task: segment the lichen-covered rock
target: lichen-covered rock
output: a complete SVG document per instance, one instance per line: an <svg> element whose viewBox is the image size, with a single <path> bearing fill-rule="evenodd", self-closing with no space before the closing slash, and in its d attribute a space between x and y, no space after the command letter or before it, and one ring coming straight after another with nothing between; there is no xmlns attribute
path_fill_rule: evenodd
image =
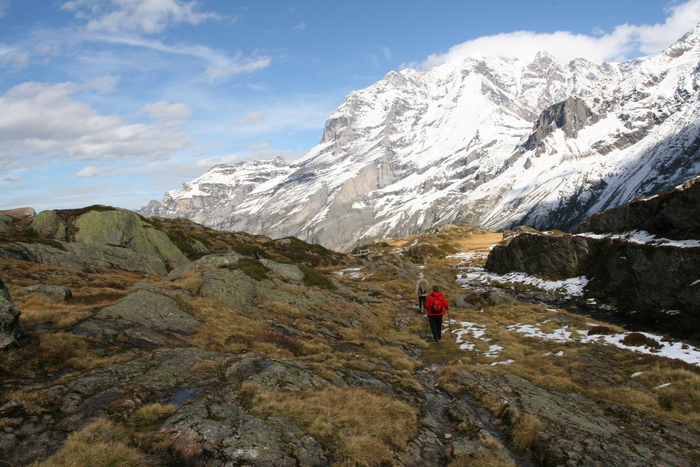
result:
<svg viewBox="0 0 700 467"><path fill-rule="evenodd" d="M23 332L19 317L21 313L12 301L9 292L0 278L0 350L16 345Z"/></svg>
<svg viewBox="0 0 700 467"><path fill-rule="evenodd" d="M111 316L141 325L147 328L160 331L169 331L179 333L190 333L196 331L201 324L199 320L182 310L174 299L161 294L145 290L139 290L130 294L114 305L106 307L97 313L97 316Z"/></svg>
<svg viewBox="0 0 700 467"><path fill-rule="evenodd" d="M136 271L150 274L161 275L167 274L168 268L167 262L160 256L153 254L147 254L135 251L127 248L108 245L75 243L64 243L66 249L72 253L82 262L91 266L120 269L130 271Z"/></svg>
<svg viewBox="0 0 700 467"><path fill-rule="evenodd" d="M163 275L170 271L190 262L164 231L157 229L134 212L122 209L99 206L95 206L85 211L43 211L32 220L31 228L40 236L60 241L65 249L69 250L84 262L100 267L114 267L127 270Z"/></svg>
<svg viewBox="0 0 700 467"><path fill-rule="evenodd" d="M221 269L213 269L203 274L204 281L200 287L198 293L201 296L215 299L228 306L244 310L253 310L252 305L256 287L254 279L249 278L242 270L227 269L223 268Z"/></svg>
<svg viewBox="0 0 700 467"><path fill-rule="evenodd" d="M501 417L503 424L507 425L519 414L533 416L541 423L541 428L529 447L534 457L540 460L542 465L563 466L582 466L609 465L649 467L661 465L681 467L693 466L692 456L683 458L676 454L681 452L688 453L696 452L700 445L689 430L679 423L640 414L619 404L608 401L595 401L577 393L565 394L541 388L516 375L506 374L496 378L461 370L454 377L454 381L461 383L475 394L490 394L506 404ZM453 404L451 410L453 419L464 417L466 424L475 418L470 404L465 404L459 397Z"/></svg>
<svg viewBox="0 0 700 467"><path fill-rule="evenodd" d="M292 264L288 264L278 263L270 260L264 259L260 259L261 263L279 275L283 277L288 280L297 281L303 281L305 277L304 273L300 270L298 266Z"/></svg>
<svg viewBox="0 0 700 467"><path fill-rule="evenodd" d="M325 467L328 463L318 442L312 437L304 434L300 428L285 419L273 417L263 420L246 413L240 407L231 392L210 393L207 398L200 398L182 407L166 421L161 429L172 433L174 451L186 465L203 465L215 467L223 467L231 465L244 465L252 467L294 467L298 466Z"/></svg>
<svg viewBox="0 0 700 467"><path fill-rule="evenodd" d="M329 381L315 374L301 365L293 362L285 362L273 360L269 360L261 362L263 370L251 377L247 382L257 384L265 388L272 389L300 390L326 386L332 386Z"/></svg>
<svg viewBox="0 0 700 467"><path fill-rule="evenodd" d="M3 255L26 261L36 262L77 271L90 272L94 272L94 268L90 264L73 252L40 243L29 243L18 242L10 244L7 248L2 251Z"/></svg>
<svg viewBox="0 0 700 467"><path fill-rule="evenodd" d="M119 246L129 248L135 252L162 257L172 270L190 262L184 255L172 242L165 233L145 223L142 218L132 211L116 209L104 211L93 210L79 216L75 221L75 241L79 243Z"/></svg>
<svg viewBox="0 0 700 467"><path fill-rule="evenodd" d="M59 216L57 212L52 210L47 211L43 211L34 217L31 224L31 228L39 235L63 241L68 241L68 233L66 220Z"/></svg>
<svg viewBox="0 0 700 467"><path fill-rule="evenodd" d="M168 275L169 278L173 278L194 270L201 269L216 268L237 263L243 256L235 252L231 252L226 254L214 254L205 256L171 271Z"/></svg>
<svg viewBox="0 0 700 467"><path fill-rule="evenodd" d="M17 208L8 210L4 210L0 211L0 214L9 216L15 219L19 219L30 218L36 215L35 209L30 207L25 207L23 208Z"/></svg>
<svg viewBox="0 0 700 467"><path fill-rule="evenodd" d="M0 232L7 232L11 230L12 230L12 228L9 221L0 217ZM3 217L7 217L9 216L5 216Z"/></svg>

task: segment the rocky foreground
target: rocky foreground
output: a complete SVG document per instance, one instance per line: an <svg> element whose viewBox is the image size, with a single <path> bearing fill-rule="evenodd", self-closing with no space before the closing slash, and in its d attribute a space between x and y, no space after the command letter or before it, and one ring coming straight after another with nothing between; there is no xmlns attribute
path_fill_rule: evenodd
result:
<svg viewBox="0 0 700 467"><path fill-rule="evenodd" d="M447 226L422 236L368 245L356 256L339 254L292 238L277 239L215 231L182 219L144 218L124 210L98 206L78 210L52 211L33 216L0 216L0 322L3 350L0 356L0 466L132 465L137 466L598 466L692 466L700 464L699 366L646 353L654 339L543 303L519 300L511 290L463 288L454 282L460 268L482 266L497 235ZM425 341L425 322L414 306L414 281L421 271L445 292L452 305L441 343ZM554 334L560 330L593 336L591 341L546 340L516 332L526 324ZM624 333L630 345L623 349L606 345L602 338L611 333Z"/></svg>

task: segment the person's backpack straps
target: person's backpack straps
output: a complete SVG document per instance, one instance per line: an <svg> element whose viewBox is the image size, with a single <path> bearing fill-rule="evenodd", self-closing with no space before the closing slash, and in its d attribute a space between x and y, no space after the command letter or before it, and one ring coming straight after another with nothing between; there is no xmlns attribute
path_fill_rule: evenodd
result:
<svg viewBox="0 0 700 467"><path fill-rule="evenodd" d="M419 282L419 291L421 295L427 295L429 290L429 287L427 282L425 279L421 279Z"/></svg>

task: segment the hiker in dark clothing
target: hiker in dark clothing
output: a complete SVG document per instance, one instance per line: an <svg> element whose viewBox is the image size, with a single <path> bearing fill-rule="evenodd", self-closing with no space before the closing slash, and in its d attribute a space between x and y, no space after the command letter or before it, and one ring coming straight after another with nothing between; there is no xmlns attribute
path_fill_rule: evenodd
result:
<svg viewBox="0 0 700 467"><path fill-rule="evenodd" d="M430 291L430 287L427 281L424 277L424 273L420 273L419 278L416 284L416 294L418 298L418 312L421 313L425 306L425 302L428 295Z"/></svg>
<svg viewBox="0 0 700 467"><path fill-rule="evenodd" d="M447 301L443 294L439 292L439 286L433 286L433 291L426 299L425 305L433 337L436 342L440 341L441 337L443 315L447 312L449 306Z"/></svg>

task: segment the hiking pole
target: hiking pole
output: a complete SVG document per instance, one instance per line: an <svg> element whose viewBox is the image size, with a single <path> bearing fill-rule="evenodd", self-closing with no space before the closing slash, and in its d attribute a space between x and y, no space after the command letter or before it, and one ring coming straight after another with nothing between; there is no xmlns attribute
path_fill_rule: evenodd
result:
<svg viewBox="0 0 700 467"><path fill-rule="evenodd" d="M452 332L451 319L449 317L449 311L447 311L448 325L450 333L450 336L452 340L454 340Z"/></svg>

